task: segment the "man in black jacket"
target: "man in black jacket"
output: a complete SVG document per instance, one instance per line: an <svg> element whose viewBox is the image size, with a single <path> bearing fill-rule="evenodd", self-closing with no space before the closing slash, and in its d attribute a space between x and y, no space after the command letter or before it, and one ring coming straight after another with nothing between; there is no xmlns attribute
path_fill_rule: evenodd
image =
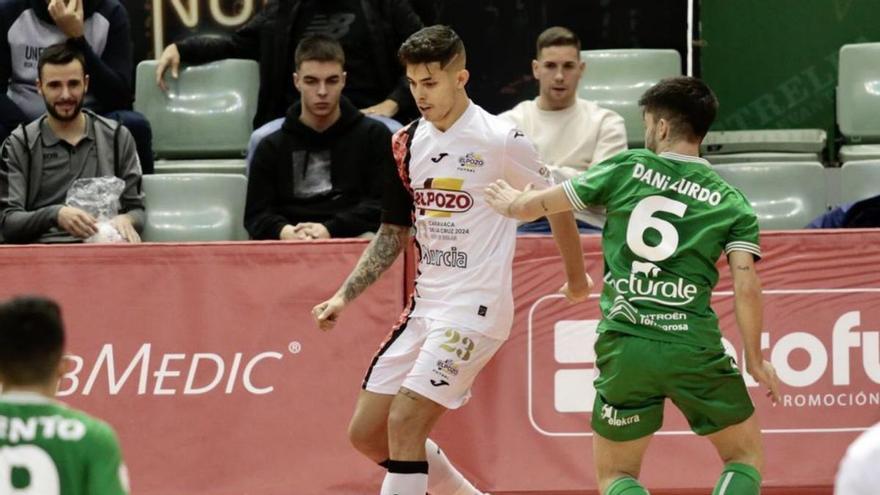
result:
<svg viewBox="0 0 880 495"><path fill-rule="evenodd" d="M340 42L348 59L346 70L349 76L344 95L365 113L390 118L399 112L401 104L411 102L406 83L396 56L397 49L408 36L423 26L407 0L269 0L260 13L229 37L194 36L167 46L157 62L157 84L164 89L163 74L170 68L172 77L176 77L179 64L199 64L226 58L256 59L260 65L260 86L258 106L254 122L255 129L284 115L285 111L298 97L288 78L292 72L293 49L304 35L325 34Z"/></svg>
<svg viewBox="0 0 880 495"><path fill-rule="evenodd" d="M358 236L377 229L380 218L382 182L394 171L390 132L379 122L367 118L342 95L346 83L345 56L339 43L323 34L305 37L296 48L294 82L302 100L290 107L281 129L267 136L258 146L251 166L245 214L245 225L253 239L303 240Z"/></svg>

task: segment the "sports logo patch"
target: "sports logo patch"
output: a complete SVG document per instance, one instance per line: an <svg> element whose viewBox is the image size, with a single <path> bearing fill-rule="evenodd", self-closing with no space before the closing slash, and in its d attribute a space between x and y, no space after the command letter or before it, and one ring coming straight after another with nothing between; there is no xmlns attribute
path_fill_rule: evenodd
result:
<svg viewBox="0 0 880 495"><path fill-rule="evenodd" d="M486 163L481 154L474 152L469 152L464 156L459 158L459 164L461 168L472 171L483 166Z"/></svg>
<svg viewBox="0 0 880 495"><path fill-rule="evenodd" d="M420 214L432 217L448 217L455 213L462 213L471 209L474 204L474 198L467 192L462 190L464 180L457 178L430 178L425 181L423 188L415 189L414 194L415 206L420 210Z"/></svg>

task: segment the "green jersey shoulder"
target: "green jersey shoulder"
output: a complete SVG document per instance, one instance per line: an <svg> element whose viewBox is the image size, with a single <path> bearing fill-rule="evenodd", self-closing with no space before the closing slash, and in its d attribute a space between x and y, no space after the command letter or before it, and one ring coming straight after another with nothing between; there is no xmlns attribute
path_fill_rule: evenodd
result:
<svg viewBox="0 0 880 495"><path fill-rule="evenodd" d="M47 398L35 394L9 393L0 395L0 493L38 493L42 495L123 495L128 493L128 477L116 434L107 423Z"/></svg>

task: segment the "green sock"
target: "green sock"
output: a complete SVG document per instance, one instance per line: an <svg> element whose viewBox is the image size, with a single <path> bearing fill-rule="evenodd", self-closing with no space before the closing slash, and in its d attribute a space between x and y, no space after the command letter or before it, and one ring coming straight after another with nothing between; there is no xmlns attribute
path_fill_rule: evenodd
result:
<svg viewBox="0 0 880 495"><path fill-rule="evenodd" d="M606 495L650 495L648 491L634 478L630 477L623 477L617 479L610 485L605 494Z"/></svg>
<svg viewBox="0 0 880 495"><path fill-rule="evenodd" d="M761 476L757 469L749 465L740 463L728 463L725 467L717 483L712 495L760 495Z"/></svg>

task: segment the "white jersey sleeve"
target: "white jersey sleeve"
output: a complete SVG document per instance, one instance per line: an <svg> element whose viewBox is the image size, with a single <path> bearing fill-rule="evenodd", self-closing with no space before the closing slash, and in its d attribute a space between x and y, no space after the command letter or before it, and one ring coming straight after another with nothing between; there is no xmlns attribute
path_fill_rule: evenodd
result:
<svg viewBox="0 0 880 495"><path fill-rule="evenodd" d="M878 494L877 490L880 485L880 422L865 432L850 445L840 464L836 478L834 495L871 495Z"/></svg>
<svg viewBox="0 0 880 495"><path fill-rule="evenodd" d="M514 128L509 131L505 139L504 152L504 173L506 181L517 189L524 189L530 182L535 189L544 189L552 186L551 171L544 165L535 147L523 132Z"/></svg>

